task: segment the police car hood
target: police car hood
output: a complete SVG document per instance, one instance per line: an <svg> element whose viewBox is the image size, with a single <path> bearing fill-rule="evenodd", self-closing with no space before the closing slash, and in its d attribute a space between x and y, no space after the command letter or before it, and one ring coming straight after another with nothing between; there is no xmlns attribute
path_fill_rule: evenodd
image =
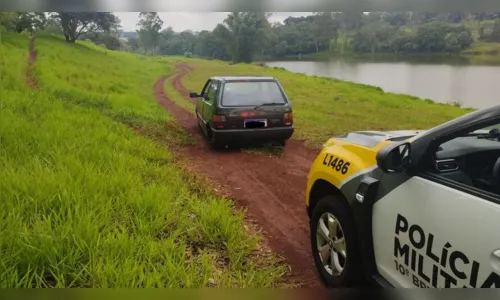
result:
<svg viewBox="0 0 500 300"><path fill-rule="evenodd" d="M355 144L367 147L373 147L383 141L401 141L409 139L414 137L426 131L424 130L398 130L394 131L356 131L348 133L334 137L336 139Z"/></svg>

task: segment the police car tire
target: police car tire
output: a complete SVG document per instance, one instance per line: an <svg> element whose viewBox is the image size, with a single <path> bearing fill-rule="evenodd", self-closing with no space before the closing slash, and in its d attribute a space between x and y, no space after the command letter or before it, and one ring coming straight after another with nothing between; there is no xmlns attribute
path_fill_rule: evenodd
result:
<svg viewBox="0 0 500 300"><path fill-rule="evenodd" d="M326 286L334 288L339 287L352 287L358 285L362 278L362 270L357 239L356 228L351 212L347 204L336 196L326 196L319 200L313 211L310 224L310 235L311 247L315 265L321 279ZM328 212L335 216L341 225L346 243L346 255L347 257L346 264L341 274L337 276L332 276L326 271L319 256L316 241L316 230L319 219L324 212Z"/></svg>

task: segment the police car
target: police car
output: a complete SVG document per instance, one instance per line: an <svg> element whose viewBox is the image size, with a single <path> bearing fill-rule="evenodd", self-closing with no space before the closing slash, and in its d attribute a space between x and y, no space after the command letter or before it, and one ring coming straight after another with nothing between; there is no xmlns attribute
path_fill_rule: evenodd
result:
<svg viewBox="0 0 500 300"><path fill-rule="evenodd" d="M314 161L309 174L306 197L307 212L310 219L311 244L314 261L321 279L328 287L349 287L368 281L383 287L430 288L500 288L500 235L496 231L500 226L500 105L470 113L425 131L397 131L387 132L369 131L348 133L330 139Z"/></svg>

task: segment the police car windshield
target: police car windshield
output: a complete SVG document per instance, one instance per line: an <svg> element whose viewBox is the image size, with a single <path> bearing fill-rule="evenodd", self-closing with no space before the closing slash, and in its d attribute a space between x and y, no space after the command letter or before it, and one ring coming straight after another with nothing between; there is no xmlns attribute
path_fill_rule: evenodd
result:
<svg viewBox="0 0 500 300"><path fill-rule="evenodd" d="M275 81L234 81L224 83L224 88L222 96L222 106L255 106L269 104L281 105L287 103L282 92L278 85Z"/></svg>
<svg viewBox="0 0 500 300"><path fill-rule="evenodd" d="M490 126L477 130L471 132L464 135L464 137L469 137L488 138L499 138L500 136L500 129L498 125L493 125L495 126Z"/></svg>

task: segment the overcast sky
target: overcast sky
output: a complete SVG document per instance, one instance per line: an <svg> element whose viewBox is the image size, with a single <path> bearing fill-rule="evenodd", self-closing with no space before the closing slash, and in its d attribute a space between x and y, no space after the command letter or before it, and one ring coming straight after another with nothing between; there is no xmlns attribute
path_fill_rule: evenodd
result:
<svg viewBox="0 0 500 300"><path fill-rule="evenodd" d="M198 31L205 30L213 30L217 24L223 22L229 12L159 12L158 15L163 20L164 24L163 23L164 28L171 26L173 30L178 32L186 30ZM115 15L120 18L122 27L124 31L135 31L138 20L139 12L114 12ZM281 22L290 16L304 16L312 14L311 12L275 12L270 19L271 22Z"/></svg>

